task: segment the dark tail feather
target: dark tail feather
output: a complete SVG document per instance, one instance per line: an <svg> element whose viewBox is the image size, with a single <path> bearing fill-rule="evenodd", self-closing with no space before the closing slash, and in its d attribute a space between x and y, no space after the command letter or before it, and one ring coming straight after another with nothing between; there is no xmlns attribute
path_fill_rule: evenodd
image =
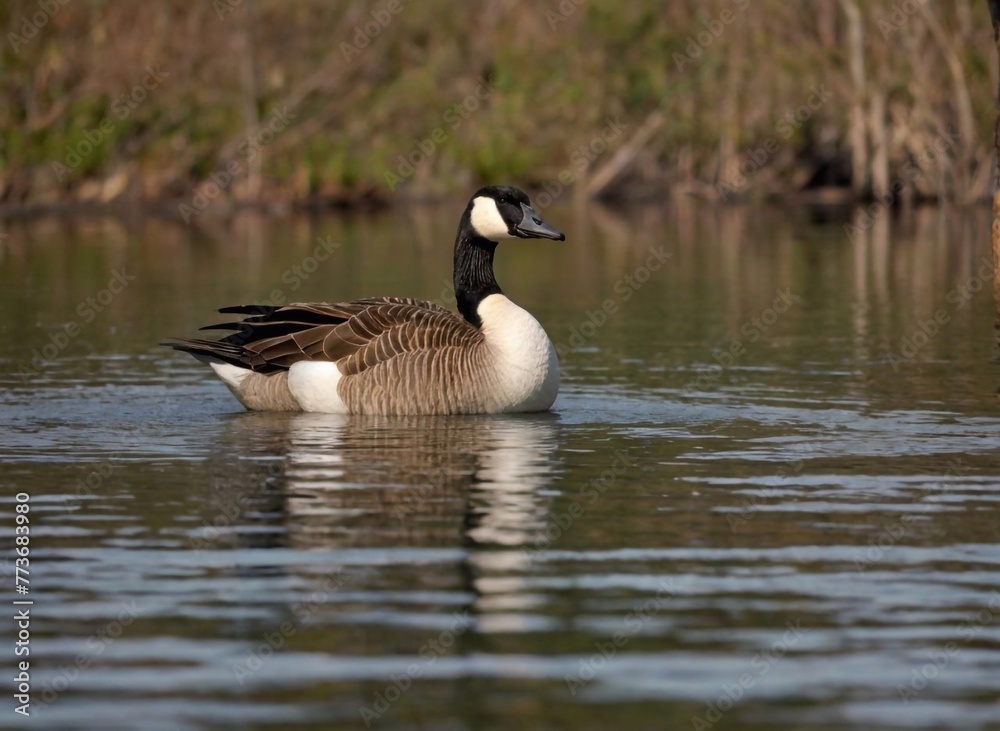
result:
<svg viewBox="0 0 1000 731"><path fill-rule="evenodd" d="M232 322L222 323L200 327L198 331L221 330L238 330L245 326L243 325L243 321L238 322Z"/></svg>
<svg viewBox="0 0 1000 731"><path fill-rule="evenodd" d="M159 345L169 347L179 351L187 353L204 362L222 362L245 368L254 368L248 361L246 352L242 347L222 341L191 339L162 340Z"/></svg>
<svg viewBox="0 0 1000 731"><path fill-rule="evenodd" d="M218 312L226 314L260 315L265 316L270 315L280 309L280 306L272 305L237 305L220 308Z"/></svg>
<svg viewBox="0 0 1000 731"><path fill-rule="evenodd" d="M248 318L241 321L221 323L200 327L200 331L219 330L230 330L245 333L244 341L266 337L272 337L283 334L298 332L316 326L313 322L292 320L259 321L254 318ZM230 336L226 337L229 342L234 342Z"/></svg>

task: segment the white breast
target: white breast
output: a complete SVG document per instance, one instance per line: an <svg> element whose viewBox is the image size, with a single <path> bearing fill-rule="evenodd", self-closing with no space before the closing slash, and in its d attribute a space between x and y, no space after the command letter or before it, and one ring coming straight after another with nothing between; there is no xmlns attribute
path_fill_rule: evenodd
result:
<svg viewBox="0 0 1000 731"><path fill-rule="evenodd" d="M482 330L495 365L498 391L496 398L502 412L530 412L547 410L555 400L559 385L559 365L555 349L541 325L526 311L501 294L494 294L485 298L479 305L477 311L482 321Z"/></svg>

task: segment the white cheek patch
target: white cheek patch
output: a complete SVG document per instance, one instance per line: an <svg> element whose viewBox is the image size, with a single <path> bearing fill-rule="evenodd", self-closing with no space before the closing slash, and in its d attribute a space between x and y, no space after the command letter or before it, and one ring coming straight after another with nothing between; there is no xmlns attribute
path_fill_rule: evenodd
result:
<svg viewBox="0 0 1000 731"><path fill-rule="evenodd" d="M473 202L473 206L470 219L473 227L481 236L492 241L498 241L512 238L507 225L500 214L495 201L486 197L476 197Z"/></svg>

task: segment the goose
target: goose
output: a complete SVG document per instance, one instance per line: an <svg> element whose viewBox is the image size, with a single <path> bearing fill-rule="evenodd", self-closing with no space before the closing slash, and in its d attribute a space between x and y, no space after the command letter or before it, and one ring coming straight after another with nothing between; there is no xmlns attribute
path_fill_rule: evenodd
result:
<svg viewBox="0 0 1000 731"><path fill-rule="evenodd" d="M241 320L208 326L201 329L236 331L220 339L170 339L161 343L206 362L247 410L392 415L428 415L519 413L548 411L559 389L559 366L555 348L541 325L533 316L506 297L494 277L493 262L498 242L512 238L565 240L565 234L542 220L523 191L511 186L481 187L471 198L461 218L454 247L454 283L458 314L428 301L402 297L374 297L336 303L300 303L283 306L245 305L221 308L220 313L243 315Z"/></svg>

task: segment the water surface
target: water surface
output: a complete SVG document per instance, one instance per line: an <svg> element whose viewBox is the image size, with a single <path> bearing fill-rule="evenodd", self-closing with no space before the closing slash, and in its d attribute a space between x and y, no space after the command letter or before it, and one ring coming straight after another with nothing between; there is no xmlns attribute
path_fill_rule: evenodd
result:
<svg viewBox="0 0 1000 731"><path fill-rule="evenodd" d="M876 224L852 241L837 218L790 210L582 210L557 205L544 213L569 241L502 244L496 273L507 294L537 315L562 352L563 389L551 415L396 419L245 413L204 365L155 345L165 335L190 335L221 306L249 302L331 300L392 293L450 302L451 245L459 203L367 217L201 219L195 229L162 220L88 217L0 221L0 501L10 517L17 491L31 494L32 722L47 729L491 728L1000 728L1000 436L986 211L926 210ZM13 553L5 548L4 596L13 599ZM8 693L2 725L19 725ZM0 535L11 546L14 521L4 519ZM14 672L9 642L2 673Z"/></svg>

